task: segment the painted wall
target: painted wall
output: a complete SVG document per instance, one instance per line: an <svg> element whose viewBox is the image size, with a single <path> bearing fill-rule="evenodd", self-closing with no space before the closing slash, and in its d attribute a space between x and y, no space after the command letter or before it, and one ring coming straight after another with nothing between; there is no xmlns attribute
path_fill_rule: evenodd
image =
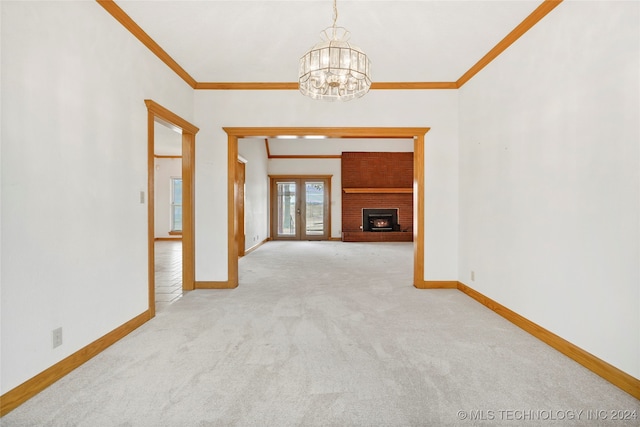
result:
<svg viewBox="0 0 640 427"><path fill-rule="evenodd" d="M245 250L249 249L259 244L267 239L269 235L268 218L268 204L269 182L267 168L267 157L266 148L263 140L241 139L238 142L238 151L240 156L247 160L245 168Z"/></svg>
<svg viewBox="0 0 640 427"><path fill-rule="evenodd" d="M161 237L165 238L174 237L169 234L171 227L171 178L180 178L182 175L182 158L154 158L155 169L154 180L155 180L154 193L155 200L154 211L155 214L154 219L155 237Z"/></svg>
<svg viewBox="0 0 640 427"><path fill-rule="evenodd" d="M373 91L360 99L344 103L325 103L305 98L296 91L195 91L195 122L200 128L196 142L196 221L196 281L227 281L227 235L217 229L214 213L227 205L227 136L221 127L250 126L312 126L431 127L425 139L425 280L453 280L457 277L458 203L458 95L456 91Z"/></svg>
<svg viewBox="0 0 640 427"><path fill-rule="evenodd" d="M460 280L491 298L628 373L640 379L640 153L639 146L640 4L636 2L564 2L460 90Z"/></svg>
<svg viewBox="0 0 640 427"><path fill-rule="evenodd" d="M147 111L143 99L152 99L188 120L193 116L193 91L95 2L21 2L1 1L2 94L1 196L2 200L1 345L2 349L0 393L4 393L145 311L148 305L147 250L147 205L140 202L140 192L147 189ZM52 329L63 327L63 345L52 350Z"/></svg>

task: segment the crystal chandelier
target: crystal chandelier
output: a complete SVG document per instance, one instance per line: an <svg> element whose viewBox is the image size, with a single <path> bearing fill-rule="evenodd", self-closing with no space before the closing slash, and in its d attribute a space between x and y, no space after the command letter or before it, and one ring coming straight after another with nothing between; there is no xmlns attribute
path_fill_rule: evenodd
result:
<svg viewBox="0 0 640 427"><path fill-rule="evenodd" d="M300 58L299 77L299 89L301 93L314 99L333 101L338 100L345 101L360 97L367 93L371 87L370 66L370 61L366 54L359 48L347 42L350 34L345 28L336 26L338 14L335 0L333 0L333 25L325 29L321 34L322 41L314 46Z"/></svg>

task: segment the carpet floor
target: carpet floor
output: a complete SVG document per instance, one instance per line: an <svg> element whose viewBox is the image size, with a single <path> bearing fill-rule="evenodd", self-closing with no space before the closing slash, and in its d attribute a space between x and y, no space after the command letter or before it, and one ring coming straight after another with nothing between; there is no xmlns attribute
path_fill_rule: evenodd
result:
<svg viewBox="0 0 640 427"><path fill-rule="evenodd" d="M1 426L331 426L638 425L638 420L615 420L616 415L640 413L640 402L512 324L457 290L416 290L412 285L412 243L269 242L239 260L240 287L232 290L191 290L147 323L1 419Z"/></svg>

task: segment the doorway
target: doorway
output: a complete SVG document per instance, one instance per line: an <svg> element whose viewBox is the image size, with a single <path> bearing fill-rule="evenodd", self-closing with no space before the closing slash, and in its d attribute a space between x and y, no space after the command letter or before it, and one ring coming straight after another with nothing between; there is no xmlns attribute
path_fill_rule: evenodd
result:
<svg viewBox="0 0 640 427"><path fill-rule="evenodd" d="M328 240L330 236L330 176L271 176L271 198L270 202L271 208L271 235L273 240Z"/></svg>
<svg viewBox="0 0 640 427"><path fill-rule="evenodd" d="M227 193L228 209L228 222L227 231L228 278L223 286L227 288L234 288L238 286L238 260L236 240L237 226L237 213L235 205L235 179L238 150L238 139L252 137L269 138L284 135L303 138L307 137L346 138L381 138L402 139L411 138L414 142L414 151L413 206L414 210L413 239L414 252L413 275L413 283L415 287L424 288L426 284L424 277L424 164L424 145L425 135L431 128L423 127L315 127L224 127L228 141L228 189Z"/></svg>
<svg viewBox="0 0 640 427"><path fill-rule="evenodd" d="M194 290L195 269L194 206L194 186L195 136L199 129L193 125L162 106L151 100L144 100L148 110L147 119L147 131L148 135L147 148L147 161L148 179L147 183L148 249L148 292L149 318L154 317L156 312L155 297L155 157L155 126L156 122L162 123L166 126L174 129L181 134L182 154L181 166L182 170L182 272L182 290Z"/></svg>

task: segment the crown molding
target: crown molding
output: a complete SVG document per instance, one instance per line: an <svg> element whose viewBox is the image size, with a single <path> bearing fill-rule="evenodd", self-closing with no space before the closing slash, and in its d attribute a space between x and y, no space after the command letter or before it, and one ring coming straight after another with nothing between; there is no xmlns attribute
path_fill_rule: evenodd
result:
<svg viewBox="0 0 640 427"><path fill-rule="evenodd" d="M95 0L101 6L119 22L163 62L188 84L194 89L196 85L196 80L185 70L157 43L128 15L112 0Z"/></svg>
<svg viewBox="0 0 640 427"><path fill-rule="evenodd" d="M563 1L564 0L545 0L513 30L456 81L457 88L461 87L504 51Z"/></svg>
<svg viewBox="0 0 640 427"><path fill-rule="evenodd" d="M298 82L198 82L172 58L130 17L112 0L96 0L98 3L191 87L196 90L298 90ZM455 82L373 82L370 90L429 90L458 89L472 78L561 3L564 0L544 0L541 4L505 37Z"/></svg>

